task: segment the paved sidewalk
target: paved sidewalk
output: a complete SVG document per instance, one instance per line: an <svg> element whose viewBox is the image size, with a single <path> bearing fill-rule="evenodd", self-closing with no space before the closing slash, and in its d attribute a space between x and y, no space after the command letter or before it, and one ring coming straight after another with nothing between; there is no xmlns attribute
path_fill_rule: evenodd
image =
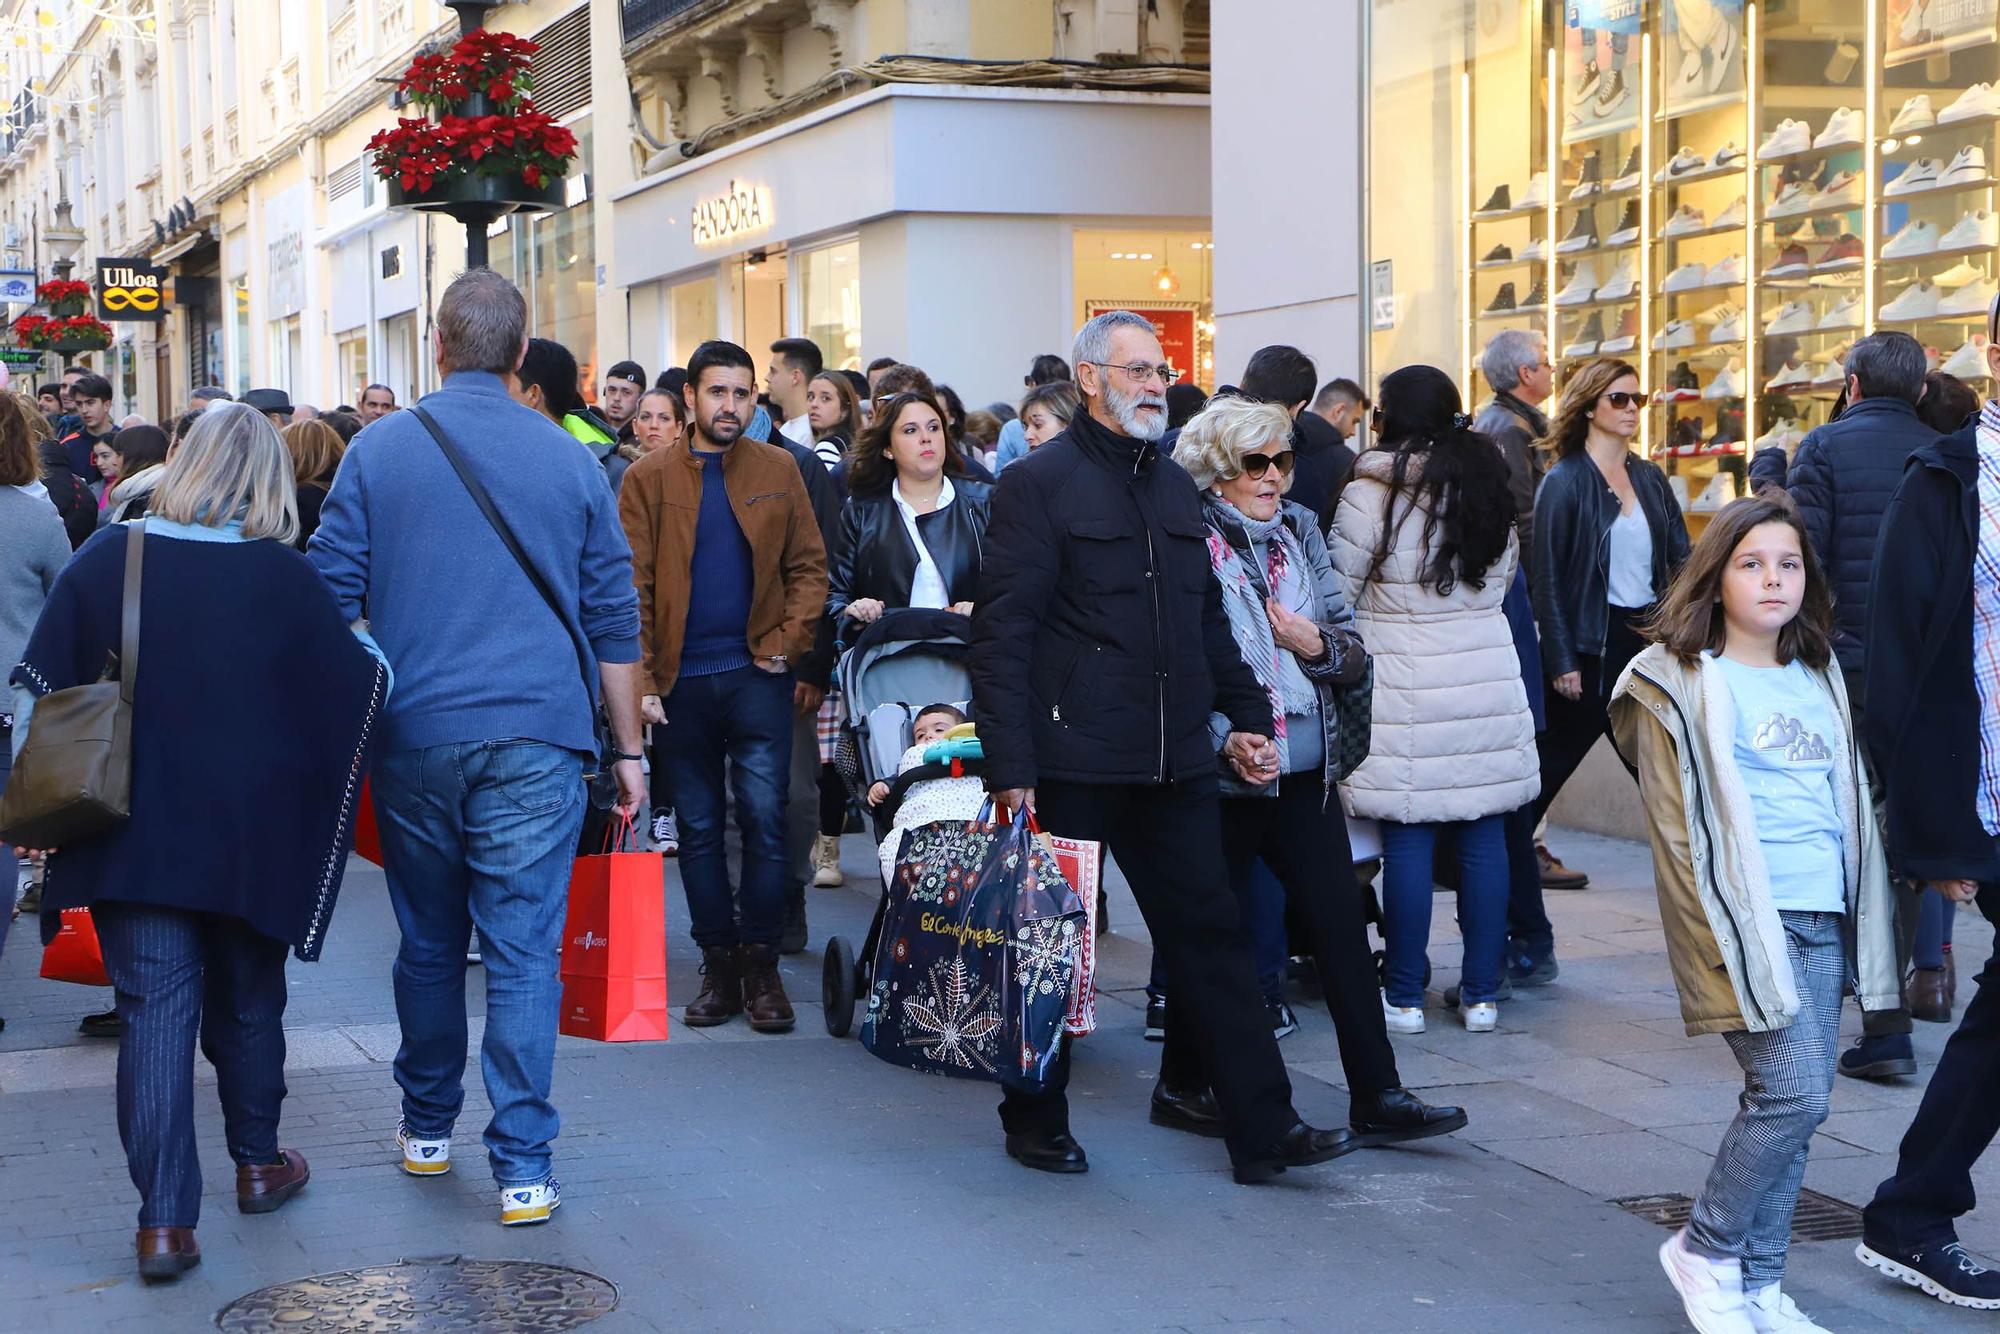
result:
<svg viewBox="0 0 2000 1334"><path fill-rule="evenodd" d="M1144 1111L1159 1051L1138 1036L1148 949L1130 895L1114 881L1099 1034L1079 1047L1073 1092L1075 1130L1093 1158L1089 1176L1057 1179L1021 1171L1001 1154L991 1088L894 1071L822 1030L817 949L830 928L860 940L874 900L858 887L812 894L813 953L785 964L801 1023L790 1037L675 1027L670 1043L618 1048L564 1039L557 1053L564 1211L544 1228L502 1232L476 1137L486 1117L475 1062L453 1175L417 1181L395 1168L394 1016L387 971L396 936L379 872L356 864L320 966L292 965L290 1090L282 1138L311 1158L313 1185L278 1215L240 1217L204 1064L198 1114L208 1181L201 1267L173 1288L143 1289L129 1254L135 1204L116 1134L113 1045L76 1037L74 1020L106 995L37 981L33 920L22 918L0 975L0 1176L0 1283L13 1329L178 1331L210 1328L216 1310L248 1290L313 1273L444 1253L573 1264L617 1283L623 1304L590 1331L1019 1328L1126 1330L1263 1327L1353 1331L1664 1331L1685 1328L1653 1253L1667 1233L1606 1203L1610 1198L1697 1189L1741 1083L1722 1041L1683 1037L1659 933L1647 859L1640 846L1560 832L1557 848L1594 877L1591 891L1551 897L1563 970L1559 983L1502 1006L1500 1032L1472 1036L1436 1007L1426 1036L1396 1039L1405 1082L1470 1109L1469 1130L1415 1149L1367 1151L1254 1191L1231 1183L1220 1146L1149 1126ZM1851 1260L1852 1242L1797 1245L1787 1286L1821 1323L1840 1331L1990 1329L1991 1317L1950 1309L1883 1281ZM1886 1172L1921 1089L1840 1082L1806 1179L1814 1189L1860 1204ZM1302 1028L1282 1044L1307 1119L1337 1125L1346 1102L1325 1010L1298 1003ZM698 982L682 897L670 872L667 899L675 1015ZM1965 911L1957 921L1965 992L1992 945L1984 919ZM1438 990L1457 979L1449 897L1439 896L1433 956ZM1976 1213L1962 1230L1969 1245L2000 1251L2000 1221ZM1922 1079L1949 1030L1918 1024ZM844 855L850 876L873 875L871 849L850 837ZM1982 1194L2000 1187L2000 1162L1979 1173Z"/></svg>

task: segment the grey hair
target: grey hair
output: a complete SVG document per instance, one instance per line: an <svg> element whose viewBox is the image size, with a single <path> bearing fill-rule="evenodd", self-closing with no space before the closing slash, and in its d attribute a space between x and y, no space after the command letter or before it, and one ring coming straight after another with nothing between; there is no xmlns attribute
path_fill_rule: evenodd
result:
<svg viewBox="0 0 2000 1334"><path fill-rule="evenodd" d="M436 319L445 371L483 371L504 375L513 372L520 364L528 320L526 301L517 285L487 267L469 269L451 282L439 302Z"/></svg>
<svg viewBox="0 0 2000 1334"><path fill-rule="evenodd" d="M240 517L244 538L271 538L290 546L299 533L293 460L277 430L263 413L240 403L222 401L204 409L167 464L148 511L166 520L217 527Z"/></svg>
<svg viewBox="0 0 2000 1334"><path fill-rule="evenodd" d="M1856 340L1843 363L1845 372L1856 377L1863 398L1896 398L1914 405L1922 394L1928 362L1922 344L1907 333L1884 330Z"/></svg>
<svg viewBox="0 0 2000 1334"><path fill-rule="evenodd" d="M1172 458L1190 474L1198 488L1206 489L1219 480L1229 480L1241 474L1243 457L1272 442L1289 451L1292 428L1290 413L1280 406L1235 395L1214 398L1181 428ZM1288 474L1280 481L1280 493L1289 491L1292 479Z"/></svg>
<svg viewBox="0 0 2000 1334"><path fill-rule="evenodd" d="M1143 330L1148 336L1157 336L1153 322L1131 311L1115 310L1102 313L1090 319L1080 328L1075 337L1072 352L1072 365L1080 365L1086 362L1103 364L1110 353L1111 340L1116 329L1127 327Z"/></svg>
<svg viewBox="0 0 2000 1334"><path fill-rule="evenodd" d="M1521 371L1538 368L1545 352L1545 340L1542 334L1523 329L1502 330L1490 340L1481 354L1480 368L1489 386L1496 392L1511 392L1518 388Z"/></svg>

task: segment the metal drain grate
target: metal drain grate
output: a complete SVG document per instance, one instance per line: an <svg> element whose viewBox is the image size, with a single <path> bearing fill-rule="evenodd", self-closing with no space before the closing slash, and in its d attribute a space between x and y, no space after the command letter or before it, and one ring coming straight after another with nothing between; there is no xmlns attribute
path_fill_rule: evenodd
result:
<svg viewBox="0 0 2000 1334"><path fill-rule="evenodd" d="M1792 1241L1830 1241L1859 1238L1862 1234L1862 1216L1859 1207L1809 1189L1802 1189L1792 1223L1791 1234ZM1664 1227L1677 1230L1686 1225L1693 1202L1691 1197L1681 1194L1661 1194L1610 1200L1624 1211Z"/></svg>
<svg viewBox="0 0 2000 1334"><path fill-rule="evenodd" d="M427 1334L537 1334L568 1330L611 1312L618 1304L617 1288L605 1279L581 1270L530 1262L477 1260L448 1256L408 1259L396 1264L316 1275L258 1290L234 1301L215 1317L220 1330L241 1334L283 1331L287 1334L388 1334L393 1331L423 1331Z"/></svg>

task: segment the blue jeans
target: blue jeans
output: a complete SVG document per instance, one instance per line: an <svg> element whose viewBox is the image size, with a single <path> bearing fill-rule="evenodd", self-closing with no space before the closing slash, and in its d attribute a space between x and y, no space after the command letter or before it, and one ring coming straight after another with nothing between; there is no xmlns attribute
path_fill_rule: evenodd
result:
<svg viewBox="0 0 2000 1334"><path fill-rule="evenodd" d="M1913 963L1917 968L1942 969L1945 964L1945 950L1951 945L1956 905L1937 892L1926 887L1919 892L1916 910L1918 915L1913 946ZM4 941L4 927L0 925L0 941ZM4 861L0 861L0 868L4 868Z"/></svg>
<svg viewBox="0 0 2000 1334"><path fill-rule="evenodd" d="M13 908L19 884L19 863L11 845L0 842L0 954L4 954L5 945L9 934ZM0 728L0 791L4 791L11 770L12 742L11 728Z"/></svg>
<svg viewBox="0 0 2000 1334"><path fill-rule="evenodd" d="M700 947L777 946L784 922L788 884L786 819L793 743L793 676L750 668L679 680L663 704L667 718L665 754L679 822L679 870L688 901L693 939ZM741 930L736 921L724 846L725 786L730 788L742 841Z"/></svg>
<svg viewBox="0 0 2000 1334"><path fill-rule="evenodd" d="M404 1094L402 1116L411 1133L428 1139L449 1137L462 1106L467 1039L465 949L474 924L482 939L487 1004L480 1064L493 1115L483 1135L493 1176L501 1186L542 1182L550 1177L550 1147L560 1122L550 1098L560 1005L559 954L569 880L586 804L581 755L540 741L513 739L453 744L377 755L374 780L386 875L402 938L392 975L402 1037L394 1074Z"/></svg>
<svg viewBox="0 0 2000 1334"><path fill-rule="evenodd" d="M1380 826L1384 852L1385 994L1390 1004L1403 1007L1422 1007L1433 895L1433 854L1438 830L1450 826L1435 824L1400 824L1384 820ZM1458 919L1463 941L1461 1003L1466 1005L1497 1000L1509 902L1509 876L1503 815L1493 815L1455 825L1461 865Z"/></svg>

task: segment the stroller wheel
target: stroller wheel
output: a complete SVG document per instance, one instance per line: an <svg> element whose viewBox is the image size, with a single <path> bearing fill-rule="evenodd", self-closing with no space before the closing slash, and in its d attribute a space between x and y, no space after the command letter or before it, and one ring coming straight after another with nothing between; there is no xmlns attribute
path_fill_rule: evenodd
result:
<svg viewBox="0 0 2000 1334"><path fill-rule="evenodd" d="M838 1038L847 1036L852 1029L857 992L856 983L857 973L852 945L843 937L837 935L830 938L825 949L822 976L822 997L825 1025L829 1035Z"/></svg>

